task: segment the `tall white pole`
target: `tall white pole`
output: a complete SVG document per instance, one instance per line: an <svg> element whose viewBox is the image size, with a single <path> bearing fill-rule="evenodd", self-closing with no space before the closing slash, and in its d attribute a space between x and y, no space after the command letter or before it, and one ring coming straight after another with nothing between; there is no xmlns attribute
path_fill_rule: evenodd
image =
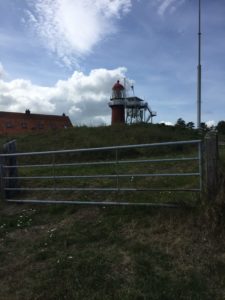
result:
<svg viewBox="0 0 225 300"><path fill-rule="evenodd" d="M200 129L201 125L201 0L199 0L198 15L198 58L197 77L197 128Z"/></svg>

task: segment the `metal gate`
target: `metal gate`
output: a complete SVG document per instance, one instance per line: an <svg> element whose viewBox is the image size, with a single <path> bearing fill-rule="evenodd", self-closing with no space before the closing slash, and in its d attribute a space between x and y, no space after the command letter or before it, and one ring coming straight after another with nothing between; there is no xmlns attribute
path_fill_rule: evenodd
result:
<svg viewBox="0 0 225 300"><path fill-rule="evenodd" d="M199 195L202 190L202 140L188 140L171 142L129 145L106 147L36 152L16 153L13 140L5 153L0 154L1 164L1 192L6 202L74 204L103 205L135 205L158 206L174 206L183 201L173 201L178 193L181 200L186 197L188 191ZM155 201L151 200L154 193Z"/></svg>

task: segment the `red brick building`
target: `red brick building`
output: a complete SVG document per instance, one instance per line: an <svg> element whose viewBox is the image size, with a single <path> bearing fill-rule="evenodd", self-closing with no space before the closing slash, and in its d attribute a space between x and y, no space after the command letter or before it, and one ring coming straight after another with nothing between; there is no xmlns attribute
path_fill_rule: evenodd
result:
<svg viewBox="0 0 225 300"><path fill-rule="evenodd" d="M0 134L4 135L7 134L17 134L29 132L43 132L52 129L69 128L73 126L68 116L64 114L62 116L56 115L32 114L29 109L24 112L26 113L4 112L0 112Z"/></svg>

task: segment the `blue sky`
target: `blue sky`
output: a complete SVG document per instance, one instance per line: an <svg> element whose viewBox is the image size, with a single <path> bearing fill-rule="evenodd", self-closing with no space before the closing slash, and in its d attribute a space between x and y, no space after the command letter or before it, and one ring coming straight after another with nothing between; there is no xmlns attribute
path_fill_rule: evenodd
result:
<svg viewBox="0 0 225 300"><path fill-rule="evenodd" d="M157 114L155 122L165 122L174 123L180 116L186 121L196 122L197 29L198 0L6 0L0 0L0 110L24 112L28 107L34 113L68 114L74 124L84 124L93 125L105 123L109 125L111 111L107 104L110 98L112 84L118 79L123 80L124 76L134 84L135 94L146 100ZM202 0L202 121L212 124L224 119L225 71L225 0Z"/></svg>

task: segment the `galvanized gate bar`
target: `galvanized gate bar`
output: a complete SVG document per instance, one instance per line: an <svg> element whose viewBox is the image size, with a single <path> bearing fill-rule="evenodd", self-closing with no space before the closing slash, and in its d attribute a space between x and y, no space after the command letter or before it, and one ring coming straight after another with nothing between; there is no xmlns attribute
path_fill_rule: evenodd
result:
<svg viewBox="0 0 225 300"><path fill-rule="evenodd" d="M26 191L118 191L118 188L50 188L41 187L37 188L5 188L5 190L9 190ZM179 192L177 191L184 192L198 192L201 190L198 188L189 189L169 188L120 188L120 191L170 191Z"/></svg>
<svg viewBox="0 0 225 300"><path fill-rule="evenodd" d="M71 163L55 163L54 165L52 164L34 164L18 165L15 167L22 168L31 168L51 167L56 166L54 167L59 167L72 166L70 167L77 166L86 166L101 165L116 164L120 164L139 163L152 163L167 162L171 162L188 161L199 160L199 156L195 157L185 158L173 158L159 159L155 159L135 160L118 160L118 162L114 161L107 161L91 162ZM9 169L9 168L13 168L16 166L4 166L4 168Z"/></svg>
<svg viewBox="0 0 225 300"><path fill-rule="evenodd" d="M170 203L140 203L120 202L111 202L87 201L72 201L74 200L69 201L63 200L64 201L58 200L20 200L8 199L7 202L15 203L34 204L74 204L85 205L104 206L138 206L157 207L172 208L176 208L179 206L178 205Z"/></svg>
<svg viewBox="0 0 225 300"><path fill-rule="evenodd" d="M119 174L114 175L110 174L100 175L79 175L59 176L40 176L12 177L3 177L3 179L11 180L16 179L20 179L24 180L29 179L74 179L79 179L98 178L117 178L144 177L162 177L185 176L198 176L201 174L199 173L171 173L165 174L167 173L157 174L151 174L147 173L149 174Z"/></svg>
<svg viewBox="0 0 225 300"><path fill-rule="evenodd" d="M7 157L14 156L16 155L17 157L22 156L40 155L57 154L75 153L82 152L102 151L109 150L116 150L138 148L143 148L161 146L184 145L182 144L196 144L201 143L201 140L190 140L186 141L166 142L160 143L140 144L129 145L119 146L103 147L93 148L89 148L65 150L44 151L38 152L28 152L9 154L0 154L0 156Z"/></svg>

